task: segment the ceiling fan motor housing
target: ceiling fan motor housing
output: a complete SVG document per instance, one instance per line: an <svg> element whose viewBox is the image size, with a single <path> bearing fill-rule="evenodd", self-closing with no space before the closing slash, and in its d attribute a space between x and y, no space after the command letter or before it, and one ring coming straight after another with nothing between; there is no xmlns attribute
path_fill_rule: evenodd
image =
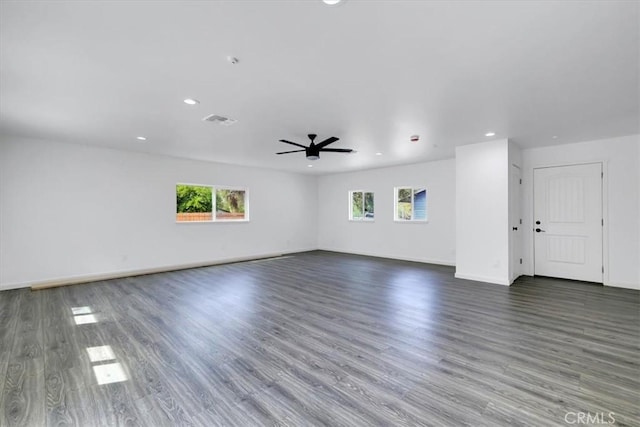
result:
<svg viewBox="0 0 640 427"><path fill-rule="evenodd" d="M319 153L319 149L313 145L313 142L312 145L308 147L305 149L306 153L306 158L309 160L317 160L320 158Z"/></svg>

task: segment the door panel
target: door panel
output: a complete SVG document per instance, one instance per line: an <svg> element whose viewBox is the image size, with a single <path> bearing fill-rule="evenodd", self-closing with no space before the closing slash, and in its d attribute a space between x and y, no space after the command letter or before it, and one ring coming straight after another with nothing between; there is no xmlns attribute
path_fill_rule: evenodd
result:
<svg viewBox="0 0 640 427"><path fill-rule="evenodd" d="M535 274L540 275L603 283L602 259L602 164L577 165L534 169L534 216Z"/></svg>

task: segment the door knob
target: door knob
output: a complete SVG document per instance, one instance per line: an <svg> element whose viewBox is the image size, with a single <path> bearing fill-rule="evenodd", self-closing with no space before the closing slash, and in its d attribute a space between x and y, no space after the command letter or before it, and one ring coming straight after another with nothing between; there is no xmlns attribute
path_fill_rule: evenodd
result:
<svg viewBox="0 0 640 427"><path fill-rule="evenodd" d="M539 228L537 228L535 230L537 233L544 232L546 231Z"/></svg>
<svg viewBox="0 0 640 427"><path fill-rule="evenodd" d="M518 229L518 227L512 227L513 232L514 231L517 231Z"/></svg>
<svg viewBox="0 0 640 427"><path fill-rule="evenodd" d="M537 224L535 225L540 225L541 223L539 220L535 222Z"/></svg>

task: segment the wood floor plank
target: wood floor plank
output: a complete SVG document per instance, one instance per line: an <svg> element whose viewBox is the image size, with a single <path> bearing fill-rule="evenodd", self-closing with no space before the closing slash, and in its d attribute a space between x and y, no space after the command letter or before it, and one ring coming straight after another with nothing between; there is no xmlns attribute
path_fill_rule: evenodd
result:
<svg viewBox="0 0 640 427"><path fill-rule="evenodd" d="M3 425L10 426L39 426L45 424L44 377L41 358L22 358L10 360L6 374L4 391L0 412L3 416Z"/></svg>
<svg viewBox="0 0 640 427"><path fill-rule="evenodd" d="M7 371L13 343L16 332L18 319L18 311L20 304L20 298L26 291L12 290L4 293L0 299L0 377L0 402L3 402L3 396L6 383Z"/></svg>
<svg viewBox="0 0 640 427"><path fill-rule="evenodd" d="M4 389L0 403L0 413L4 426L45 425L44 373L43 338L41 300L41 295L35 294L25 290L21 290L21 297L16 301L17 307L16 315L17 321L12 342L2 343L2 347L11 348L8 359L4 380Z"/></svg>
<svg viewBox="0 0 640 427"><path fill-rule="evenodd" d="M450 267L316 251L285 258L216 266L30 292L22 289L0 293L0 425L103 426L329 425L336 426L404 425L446 426L563 425L566 412L615 413L616 425L640 425L640 292L556 279L523 277L510 287L455 279ZM97 372L114 368L101 382Z"/></svg>

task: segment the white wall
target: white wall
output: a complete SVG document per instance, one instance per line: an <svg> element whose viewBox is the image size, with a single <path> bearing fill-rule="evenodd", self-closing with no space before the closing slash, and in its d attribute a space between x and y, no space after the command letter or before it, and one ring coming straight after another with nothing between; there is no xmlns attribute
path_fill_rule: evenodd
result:
<svg viewBox="0 0 640 427"><path fill-rule="evenodd" d="M455 263L455 159L447 160L324 176L318 177L318 244L321 249L450 265ZM401 186L427 187L427 197L428 223L394 222L394 187ZM374 191L375 215L375 222L349 221L349 197L348 192L354 190Z"/></svg>
<svg viewBox="0 0 640 427"><path fill-rule="evenodd" d="M524 229L524 272L529 275L533 275L533 167L547 166L594 162L604 162L605 168L605 211L605 233L609 237L604 243L605 253L608 247L608 261L605 254L605 285L618 286L640 289L640 220L640 135L634 135L625 137L524 150L523 155Z"/></svg>
<svg viewBox="0 0 640 427"><path fill-rule="evenodd" d="M13 140L0 141L0 289L27 286L34 282L88 275L136 270L226 259L315 249L317 245L317 186L315 177L258 169L44 141ZM175 224L175 185L179 182L226 185L247 187L250 192L250 223L207 223Z"/></svg>
<svg viewBox="0 0 640 427"><path fill-rule="evenodd" d="M508 264L507 234L501 225L507 219L506 176L500 165L506 164L505 140L462 147L463 158L318 177L66 144L12 139L0 141L0 289L28 285L33 282L269 254L310 250L316 248L453 265L458 257L458 276L502 283ZM532 227L533 167L604 160L606 169L608 256L605 278L608 285L640 288L640 136L635 136L523 150L523 274L533 274ZM244 224L175 224L175 182L186 182L246 186L250 191L251 222ZM393 222L393 190L395 186L427 186L429 221L426 225ZM374 223L348 222L348 190L375 191L376 219ZM456 210L458 217L470 219L460 223L456 241ZM456 180L465 182L456 195Z"/></svg>
<svg viewBox="0 0 640 427"><path fill-rule="evenodd" d="M456 147L456 270L455 277L506 285L510 285L509 266L509 165L508 140L499 140Z"/></svg>

